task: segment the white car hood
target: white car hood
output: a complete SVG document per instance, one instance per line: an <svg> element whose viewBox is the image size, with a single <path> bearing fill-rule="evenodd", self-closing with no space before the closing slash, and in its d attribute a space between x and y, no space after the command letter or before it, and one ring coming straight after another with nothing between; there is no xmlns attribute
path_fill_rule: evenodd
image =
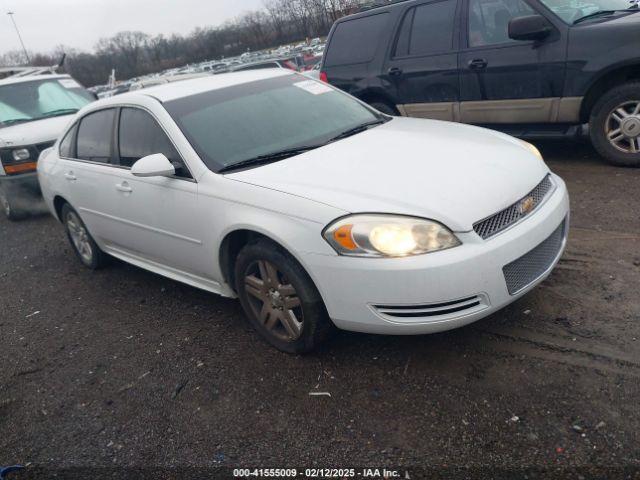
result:
<svg viewBox="0 0 640 480"><path fill-rule="evenodd" d="M63 132L73 115L67 115L63 116L55 117L24 123L21 123L11 126L0 128L0 147L25 146L57 140L58 136Z"/></svg>
<svg viewBox="0 0 640 480"><path fill-rule="evenodd" d="M471 126L437 121L403 118L395 118L390 122L349 138L283 161L227 175L228 178L284 192L317 201L353 213L394 213L434 219L459 232L472 230L473 224L514 203L531 191L549 171L546 165L519 141L504 134Z"/></svg>

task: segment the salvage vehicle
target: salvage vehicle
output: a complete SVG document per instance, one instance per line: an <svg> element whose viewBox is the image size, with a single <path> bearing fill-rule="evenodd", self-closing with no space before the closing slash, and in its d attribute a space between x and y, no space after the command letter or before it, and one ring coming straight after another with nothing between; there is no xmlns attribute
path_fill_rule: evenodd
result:
<svg viewBox="0 0 640 480"><path fill-rule="evenodd" d="M36 166L39 154L44 150L52 146L71 118L79 110L96 98L68 75L47 74L30 74L26 71L19 74L0 80L0 206L6 217L13 221L22 218L27 214L34 199L39 198L40 192L37 179Z"/></svg>
<svg viewBox="0 0 640 480"><path fill-rule="evenodd" d="M569 224L569 200L564 181L550 171L533 145L495 131L446 122L386 116L336 88L289 71L273 69L233 73L155 87L97 102L81 110L54 148L43 153L37 166L47 207L64 226L74 251L85 266L95 269L103 265L109 255L170 278L226 297L238 297L250 322L269 343L286 352L309 352L334 328L381 334L421 334L457 328L488 316L525 294L549 275L564 251Z"/></svg>
<svg viewBox="0 0 640 480"><path fill-rule="evenodd" d="M370 10L338 20L332 28L322 69L322 78L388 114L440 119L487 126L524 138L577 136L583 132L583 124L588 124L592 144L606 160L615 165L640 167L640 10L635 1L619 0L410 0Z"/></svg>

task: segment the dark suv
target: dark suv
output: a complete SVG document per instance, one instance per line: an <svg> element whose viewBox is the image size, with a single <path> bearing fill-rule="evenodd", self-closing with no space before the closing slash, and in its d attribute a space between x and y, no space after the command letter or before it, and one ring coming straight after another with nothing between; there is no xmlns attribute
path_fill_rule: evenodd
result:
<svg viewBox="0 0 640 480"><path fill-rule="evenodd" d="M582 130L577 127L588 122L593 146L613 164L640 167L640 11L635 3L622 0L411 0L392 4L340 19L332 28L323 62L321 78L369 103L381 111L390 114L456 121L493 127L521 137L543 137L565 135Z"/></svg>

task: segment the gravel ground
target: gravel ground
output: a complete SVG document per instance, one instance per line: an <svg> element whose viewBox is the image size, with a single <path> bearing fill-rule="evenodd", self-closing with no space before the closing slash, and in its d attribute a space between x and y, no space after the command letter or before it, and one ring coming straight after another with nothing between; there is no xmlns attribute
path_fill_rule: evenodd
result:
<svg viewBox="0 0 640 480"><path fill-rule="evenodd" d="M342 333L317 353L302 357L281 354L258 339L244 319L238 304L118 262L99 272L86 271L74 257L61 228L50 216L40 216L15 224L0 220L0 465L20 463L47 468L99 467L134 468L159 467L380 467L429 467L440 473L462 466L481 476L493 472L516 474L532 468L566 473L571 469L636 468L623 475L637 475L640 468L640 295L640 171L606 166L588 146L568 143L539 144L554 171L567 181L572 198L572 227L568 251L551 277L540 287L505 310L463 329L431 336L395 337ZM331 396L309 396L313 392L329 392Z"/></svg>

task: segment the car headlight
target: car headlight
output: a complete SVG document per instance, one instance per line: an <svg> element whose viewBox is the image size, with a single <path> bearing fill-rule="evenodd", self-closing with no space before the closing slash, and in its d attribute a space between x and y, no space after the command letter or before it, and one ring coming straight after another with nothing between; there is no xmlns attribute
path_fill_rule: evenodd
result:
<svg viewBox="0 0 640 480"><path fill-rule="evenodd" d="M12 151L12 156L14 160L14 161L18 162L23 161L30 159L31 153L30 155L30 151L26 148L19 148L21 149L16 149Z"/></svg>
<svg viewBox="0 0 640 480"><path fill-rule="evenodd" d="M349 256L374 257L402 257L430 253L454 247L461 244L457 237L447 228L438 222L419 218L380 214L359 214L343 218L329 225L323 232L323 236L339 254Z"/></svg>
<svg viewBox="0 0 640 480"><path fill-rule="evenodd" d="M520 140L524 147L526 148L532 153L540 159L542 160L543 159L542 155L537 147L530 143L522 140Z"/></svg>

